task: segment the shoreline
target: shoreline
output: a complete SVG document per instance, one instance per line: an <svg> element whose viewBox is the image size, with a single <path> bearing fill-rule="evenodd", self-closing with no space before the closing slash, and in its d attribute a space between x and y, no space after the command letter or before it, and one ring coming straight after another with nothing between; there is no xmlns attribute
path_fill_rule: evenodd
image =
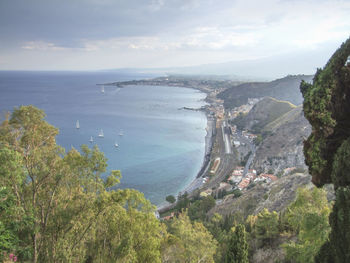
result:
<svg viewBox="0 0 350 263"><path fill-rule="evenodd" d="M201 187L203 184L203 179L209 169L210 165L210 159L211 153L213 148L214 138L216 134L216 119L207 113L206 112L207 124L207 133L205 137L205 149L204 153L203 160L201 167L197 174L191 182L185 186L183 190L178 192L179 195L182 195L186 193L190 194ZM175 207L176 202L172 204L166 203L157 206L156 210L160 213L164 212Z"/></svg>
<svg viewBox="0 0 350 263"><path fill-rule="evenodd" d="M207 125L206 129L207 133L205 137L205 149L204 153L203 160L201 167L197 174L191 182L185 186L182 190L178 192L178 195L181 195L187 192L189 194L200 188L203 184L203 179L209 169L210 165L210 158L214 142L214 138L216 134L216 118L209 113L207 106L203 106L197 109L185 107L179 108L179 110L185 110L200 111L204 112L207 119ZM170 83L166 81L158 80L134 80L132 81L118 82L102 84L96 84L99 85L109 85L116 86L120 88L125 88L128 86L138 85L157 86L164 86L186 88L197 90L206 94L206 97L202 100L210 106L213 105L209 99L209 90L204 89L198 86L190 85L182 85L179 83ZM177 203L170 204L165 201L165 202L157 206L157 212L163 212L174 207Z"/></svg>

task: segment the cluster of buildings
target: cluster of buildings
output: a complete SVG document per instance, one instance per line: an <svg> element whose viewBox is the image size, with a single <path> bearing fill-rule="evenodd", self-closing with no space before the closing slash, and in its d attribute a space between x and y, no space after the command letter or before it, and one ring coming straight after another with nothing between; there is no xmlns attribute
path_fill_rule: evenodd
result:
<svg viewBox="0 0 350 263"><path fill-rule="evenodd" d="M242 131L242 136L243 136L248 139L252 141L253 140L258 136L256 135L251 133L245 130Z"/></svg>
<svg viewBox="0 0 350 263"><path fill-rule="evenodd" d="M247 104L242 105L238 107L236 107L232 110L228 112L228 117L232 119L236 118L240 113L245 114L249 112L253 107L255 104L261 100L261 98L248 98L248 100Z"/></svg>
<svg viewBox="0 0 350 263"><path fill-rule="evenodd" d="M223 105L221 104L214 104L216 105L211 105L208 109L211 116L215 116L218 119L223 119L225 115L225 110Z"/></svg>
<svg viewBox="0 0 350 263"><path fill-rule="evenodd" d="M249 169L246 175L244 177L244 167L238 166L233 170L232 175L228 178L228 182L232 182L230 183L237 186L236 187L240 190L244 190L248 187L250 183L255 182L267 182L276 181L278 178L272 174L260 173L262 174L257 175L257 171L254 169Z"/></svg>

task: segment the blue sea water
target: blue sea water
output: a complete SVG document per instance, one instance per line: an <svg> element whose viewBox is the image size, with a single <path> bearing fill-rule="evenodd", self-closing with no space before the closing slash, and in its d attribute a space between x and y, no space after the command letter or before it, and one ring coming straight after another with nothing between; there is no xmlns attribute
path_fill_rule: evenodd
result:
<svg viewBox="0 0 350 263"><path fill-rule="evenodd" d="M57 138L57 143L69 150L72 146L78 149L84 143L91 147L96 144L105 154L108 159L108 170L120 169L122 173L121 188L134 188L144 193L147 198L157 205L164 203L165 196L169 194L175 195L194 179L202 164L204 155L206 127L207 122L206 117L202 112L189 111L179 109L185 107L197 108L204 105L205 94L196 90L177 87L131 86L124 88L118 88L114 86L105 86L104 94L96 84L127 80L148 78L154 76L137 74L124 74L108 72L18 72L2 71L0 75L0 113L10 111L16 106L32 104L44 110L47 115L47 121L60 129L60 133ZM101 128L104 133L104 138L97 137ZM80 122L80 129L76 129L76 120ZM94 143L88 142L93 135ZM113 146L116 142L120 147ZM120 129L124 135L120 136Z"/></svg>

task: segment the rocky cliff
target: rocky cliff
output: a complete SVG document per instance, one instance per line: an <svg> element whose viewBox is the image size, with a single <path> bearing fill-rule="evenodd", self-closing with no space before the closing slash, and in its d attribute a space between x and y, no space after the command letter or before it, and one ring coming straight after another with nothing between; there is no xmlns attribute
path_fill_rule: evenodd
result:
<svg viewBox="0 0 350 263"><path fill-rule="evenodd" d="M264 139L257 149L253 163L253 167L259 171L264 172L268 172L269 170L273 170L275 174L289 167L295 167L306 168L303 152L303 140L308 137L311 131L311 126L305 118L301 106L299 106L289 111L270 123L264 126L264 130L268 132L268 135Z"/></svg>

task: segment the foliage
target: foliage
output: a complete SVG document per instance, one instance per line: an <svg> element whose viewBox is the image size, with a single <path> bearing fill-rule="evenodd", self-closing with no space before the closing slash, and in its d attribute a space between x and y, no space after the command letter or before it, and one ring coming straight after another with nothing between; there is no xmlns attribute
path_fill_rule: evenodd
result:
<svg viewBox="0 0 350 263"><path fill-rule="evenodd" d="M245 127L245 120L246 122L245 118L247 114L242 112L240 112L236 117L236 118L231 121L230 124L232 125L236 125L239 130L243 130Z"/></svg>
<svg viewBox="0 0 350 263"><path fill-rule="evenodd" d="M252 215L248 216L246 223L247 223L247 227L251 234L251 238L255 239L258 247L266 245L270 245L274 238L278 237L280 232L279 229L279 217L278 213L274 211L270 213L266 208L257 215L255 216Z"/></svg>
<svg viewBox="0 0 350 263"><path fill-rule="evenodd" d="M298 236L297 242L292 241L283 245L286 252L287 258L296 262L312 262L316 254L327 239L330 229L328 218L330 211L325 190L315 188L311 190L304 188L299 188L297 192L297 199L289 206L285 216L287 222L291 228Z"/></svg>
<svg viewBox="0 0 350 263"><path fill-rule="evenodd" d="M346 66L345 62L350 53L350 39L347 39L333 55L323 69L317 69L312 86L303 82L300 88L304 98L303 108L305 116L312 125L312 132L308 139L304 142L304 152L306 163L312 176L313 183L317 186L321 186L327 183L333 183L336 194L336 198L332 213L330 215L329 219L332 230L329 236L330 240L323 245L318 256L315 259L316 262L350 262L350 256L349 250L350 244L350 237L349 233L350 219L349 210L350 204L347 198L349 193L350 183L347 167L348 167L350 147L349 140L350 135L349 131L350 121L349 115L350 95L350 67Z"/></svg>
<svg viewBox="0 0 350 263"><path fill-rule="evenodd" d="M45 262L72 262L92 262L160 262L160 246L166 231L153 214L154 208L141 193L130 189L111 191L106 190L119 183L120 171L112 171L105 181L100 177L107 169L106 159L96 146L92 150L83 144L79 153L74 148L67 153L57 145L55 139L59 131L44 120L45 114L40 110L32 106L23 106L13 111L11 118L6 118L0 127L0 216L0 228L1 252L17 252L20 261Z"/></svg>
<svg viewBox="0 0 350 263"><path fill-rule="evenodd" d="M166 197L166 201L168 201L169 203L173 203L177 200L176 199L173 195L169 195L167 196Z"/></svg>
<svg viewBox="0 0 350 263"><path fill-rule="evenodd" d="M186 191L183 195L179 195L177 199L176 207L174 208L178 211L182 211L180 210L185 209L189 207L190 203L190 199L188 198L188 194Z"/></svg>
<svg viewBox="0 0 350 263"><path fill-rule="evenodd" d="M206 214L209 210L215 206L215 199L211 196L207 196L200 200L198 200L191 204L188 210L188 215L191 220L205 220L206 216Z"/></svg>
<svg viewBox="0 0 350 263"><path fill-rule="evenodd" d="M245 228L244 225L240 224L238 225L237 225L229 240L228 249L226 256L225 262L230 263L248 263L248 246Z"/></svg>
<svg viewBox="0 0 350 263"><path fill-rule="evenodd" d="M164 248L163 255L163 262L214 262L213 257L216 251L217 245L216 241L204 226L202 223L197 222L191 223L190 219L185 212L178 216L180 217L174 219L171 223L169 227L169 233L171 234L168 238L168 243L169 245Z"/></svg>

